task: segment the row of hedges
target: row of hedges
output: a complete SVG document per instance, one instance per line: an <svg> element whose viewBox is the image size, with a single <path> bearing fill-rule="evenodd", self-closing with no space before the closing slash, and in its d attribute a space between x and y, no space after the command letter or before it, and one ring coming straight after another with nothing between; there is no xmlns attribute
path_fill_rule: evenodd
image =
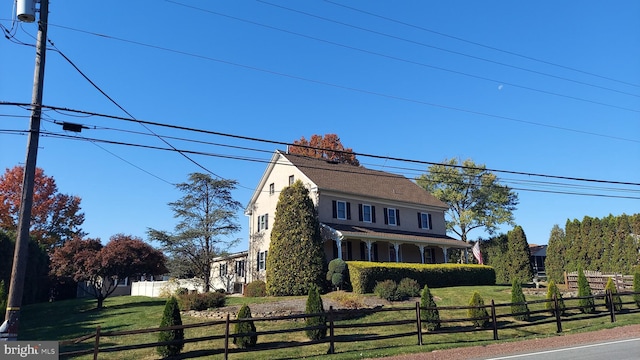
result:
<svg viewBox="0 0 640 360"><path fill-rule="evenodd" d="M353 292L362 294L373 292L377 282L388 279L399 283L404 278L416 279L422 288L426 284L431 288L450 286L485 285L495 285L496 277L494 270L491 266L462 264L418 264L396 263L379 263L359 261L347 261Z"/></svg>

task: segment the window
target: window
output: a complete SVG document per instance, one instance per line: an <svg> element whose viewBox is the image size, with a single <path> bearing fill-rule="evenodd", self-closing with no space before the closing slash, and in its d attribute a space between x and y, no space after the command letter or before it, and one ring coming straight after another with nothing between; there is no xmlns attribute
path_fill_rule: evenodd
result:
<svg viewBox="0 0 640 360"><path fill-rule="evenodd" d="M424 251L424 260L426 264L431 264L435 263L435 252L433 248L425 248Z"/></svg>
<svg viewBox="0 0 640 360"><path fill-rule="evenodd" d="M431 214L427 213L418 212L418 227L422 229L432 229L431 216Z"/></svg>
<svg viewBox="0 0 640 360"><path fill-rule="evenodd" d="M125 278L118 278L117 281L117 286L128 286L128 277L123 277Z"/></svg>
<svg viewBox="0 0 640 360"><path fill-rule="evenodd" d="M220 277L227 275L227 264L225 263L221 263L219 269L219 276L222 276Z"/></svg>
<svg viewBox="0 0 640 360"><path fill-rule="evenodd" d="M375 218L374 211L372 206L367 204L361 204L360 203L359 208L360 221L367 222L372 223L370 222L375 222Z"/></svg>
<svg viewBox="0 0 640 360"><path fill-rule="evenodd" d="M266 270L266 260L268 251L263 251L265 252L259 252L258 257L258 261L257 259L258 265L258 270Z"/></svg>
<svg viewBox="0 0 640 360"><path fill-rule="evenodd" d="M289 185L293 185L293 184L295 180L294 175L290 175L289 178Z"/></svg>
<svg viewBox="0 0 640 360"><path fill-rule="evenodd" d="M385 217L385 224L396 226L400 226L400 220L399 211L398 209L390 208L386 208L384 209Z"/></svg>
<svg viewBox="0 0 640 360"><path fill-rule="evenodd" d="M334 200L333 202L332 200L333 212L333 218L341 220L350 220L351 218L351 214L350 203L348 202L342 201L338 201Z"/></svg>
<svg viewBox="0 0 640 360"><path fill-rule="evenodd" d="M392 262L401 262L402 260L402 258L401 254L400 247L398 247L398 251L396 254L395 246L392 244L390 244L389 249L389 261Z"/></svg>
<svg viewBox="0 0 640 360"><path fill-rule="evenodd" d="M275 193L275 184L273 183L272 182L269 186L269 194L272 195Z"/></svg>
<svg viewBox="0 0 640 360"><path fill-rule="evenodd" d="M244 277L245 275L245 260L237 260L235 263L235 272L236 276L240 277Z"/></svg>
<svg viewBox="0 0 640 360"><path fill-rule="evenodd" d="M268 229L268 214L266 214L258 216L258 223L257 225L258 227L257 232Z"/></svg>

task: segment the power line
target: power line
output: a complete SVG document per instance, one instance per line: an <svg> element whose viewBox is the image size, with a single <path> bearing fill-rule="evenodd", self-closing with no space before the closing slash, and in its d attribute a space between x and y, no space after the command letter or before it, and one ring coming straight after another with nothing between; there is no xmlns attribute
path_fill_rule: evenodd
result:
<svg viewBox="0 0 640 360"><path fill-rule="evenodd" d="M41 106L47 109L98 116L100 117L131 122L140 122L146 124L174 129L221 136L238 139L272 144L286 146L295 146L319 150L323 149L308 146L298 145L293 143L226 133L189 127L135 119L127 118L119 116L103 114L81 110L45 105ZM483 168L480 170L518 175L550 178L577 181L626 185L640 186L640 183L575 177L546 174L487 168ZM412 163L427 165L443 165L458 168L470 168L460 165L452 165L435 162L378 155L365 153L353 152L354 155L358 156ZM0 105L5 105L24 106L24 103L8 102L0 101Z"/></svg>
<svg viewBox="0 0 640 360"><path fill-rule="evenodd" d="M640 85L609 77L582 70L576 68L529 56L495 47L448 34L420 26L395 19L371 12L329 0L324 0L325 2L348 9L375 17L406 26L441 36L459 41L499 52L537 62L580 73L634 87L640 87Z"/></svg>

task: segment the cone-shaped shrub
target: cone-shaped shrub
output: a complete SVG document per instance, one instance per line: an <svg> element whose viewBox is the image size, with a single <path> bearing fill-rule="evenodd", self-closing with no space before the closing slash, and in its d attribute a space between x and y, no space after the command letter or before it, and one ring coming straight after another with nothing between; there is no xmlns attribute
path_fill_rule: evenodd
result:
<svg viewBox="0 0 640 360"><path fill-rule="evenodd" d="M578 269L578 297L586 297L578 300L579 307L581 312L586 314L590 314L595 312L595 304L591 289L587 279L582 269Z"/></svg>
<svg viewBox="0 0 640 360"><path fill-rule="evenodd" d="M316 326L323 326L319 329L305 330L307 337L311 340L317 340L325 338L327 333L326 322L326 315L318 315L320 316L308 317L306 318L305 323L307 327ZM322 300L318 288L313 285L309 292L305 310L306 314L316 314L320 313L324 314L324 310Z"/></svg>
<svg viewBox="0 0 640 360"><path fill-rule="evenodd" d="M489 322L487 309L484 306L485 304L483 299L477 291L473 293L473 294L469 303L470 309L468 309L468 316L473 319L472 322L475 327L485 327Z"/></svg>
<svg viewBox="0 0 640 360"><path fill-rule="evenodd" d="M426 326L427 330L431 331L438 330L441 326L439 314L437 307L429 288L426 284L421 292L420 311L420 315L422 323Z"/></svg>
<svg viewBox="0 0 640 360"><path fill-rule="evenodd" d="M233 344L240 348L246 348L255 347L257 340L257 335L256 334L252 335L246 335L234 337ZM234 334L245 334L249 333L256 332L256 328L252 320L248 320L246 321L242 321L235 323ZM237 320L244 319L252 319L250 307L245 304L240 309L237 316Z"/></svg>
<svg viewBox="0 0 640 360"><path fill-rule="evenodd" d="M181 317L177 299L174 297L170 297L167 301L164 310L161 322L160 327L167 327L171 326L182 325ZM177 343L173 344L158 346L157 349L158 354L163 358L178 355L184 347L184 343ZM174 329L172 330L167 330L159 332L158 339L159 342L178 340L184 340L184 329Z"/></svg>
<svg viewBox="0 0 640 360"><path fill-rule="evenodd" d="M514 318L518 320L524 321L528 321L530 316L528 305L526 303L526 299L524 294L520 283L518 280L514 280L512 285L511 298L511 313L514 314Z"/></svg>
<svg viewBox="0 0 640 360"><path fill-rule="evenodd" d="M617 292L617 289L614 282L612 278L609 278L605 286L605 291L609 291L612 295L611 297L613 302L615 312L616 311L621 311L622 309L622 301L620 297ZM610 309L611 304L609 302L609 296L605 297L605 303L607 307L607 309Z"/></svg>
<svg viewBox="0 0 640 360"><path fill-rule="evenodd" d="M633 291L634 293L633 298L638 308L640 308L640 271L636 270L634 273L633 286Z"/></svg>
<svg viewBox="0 0 640 360"><path fill-rule="evenodd" d="M553 280L551 280L548 285L548 289L546 297L547 300L553 300L555 294L558 302L558 308L560 316L564 314L566 308L561 294L557 286ZM554 311L555 306L553 301L545 302L545 308L550 311L555 317L555 309Z"/></svg>

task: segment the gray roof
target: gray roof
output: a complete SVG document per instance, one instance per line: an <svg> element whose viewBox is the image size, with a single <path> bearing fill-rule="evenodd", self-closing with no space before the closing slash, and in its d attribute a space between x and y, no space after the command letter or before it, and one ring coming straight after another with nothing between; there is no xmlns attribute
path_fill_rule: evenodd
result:
<svg viewBox="0 0 640 360"><path fill-rule="evenodd" d="M325 160L297 155L280 153L301 171L322 190L329 190L344 193L418 204L444 208L448 208L447 205L412 181L402 176L382 171L373 170L358 166L342 163L330 162Z"/></svg>

